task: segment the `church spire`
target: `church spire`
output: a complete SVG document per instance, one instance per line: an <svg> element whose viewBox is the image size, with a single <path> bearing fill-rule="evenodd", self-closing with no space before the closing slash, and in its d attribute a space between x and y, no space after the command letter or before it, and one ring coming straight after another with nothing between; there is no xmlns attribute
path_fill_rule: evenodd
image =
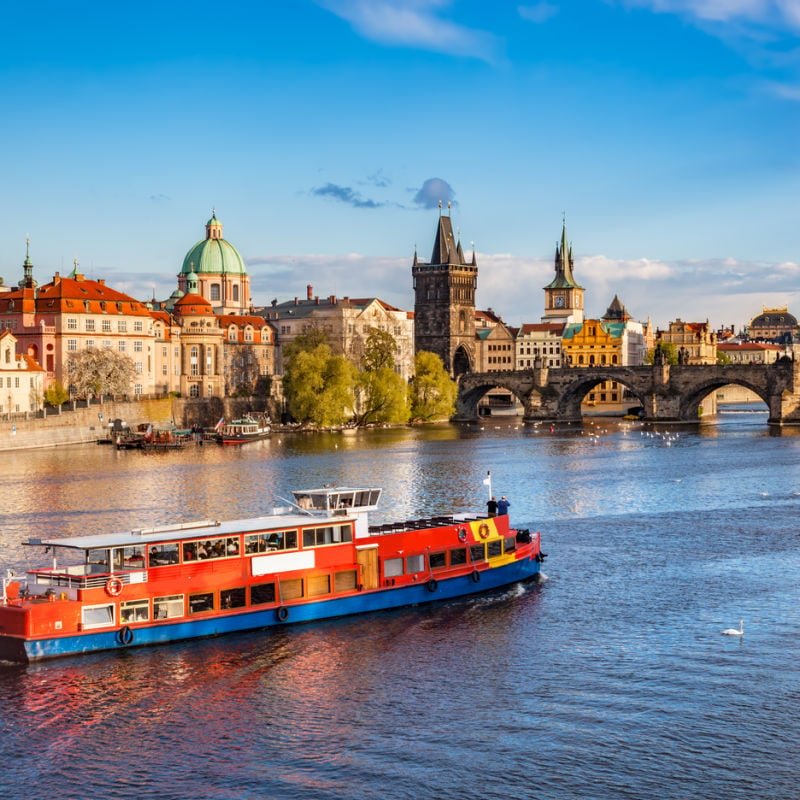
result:
<svg viewBox="0 0 800 800"><path fill-rule="evenodd" d="M546 288L583 288L578 285L573 275L574 263L572 248L568 240L566 228L565 215L562 224L561 241L557 244L555 254L555 276L553 280Z"/></svg>

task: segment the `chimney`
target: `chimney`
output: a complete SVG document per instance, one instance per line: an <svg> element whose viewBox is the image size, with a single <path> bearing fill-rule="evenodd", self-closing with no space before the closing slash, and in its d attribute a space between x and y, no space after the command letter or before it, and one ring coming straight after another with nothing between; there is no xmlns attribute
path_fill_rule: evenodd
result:
<svg viewBox="0 0 800 800"><path fill-rule="evenodd" d="M315 305L319 305L319 298L318 296L314 298L315 304ZM309 294L309 299L311 299L311 297ZM309 289L311 288L310 286Z"/></svg>
<svg viewBox="0 0 800 800"><path fill-rule="evenodd" d="M54 285L58 285L61 281L60 274L59 272L55 272L53 280Z"/></svg>
<svg viewBox="0 0 800 800"><path fill-rule="evenodd" d="M97 283L103 286L105 286L105 279L97 279Z"/></svg>
<svg viewBox="0 0 800 800"><path fill-rule="evenodd" d="M312 284L308 284L307 287L307 299L308 301L312 300L313 296L313 288Z"/></svg>
<svg viewBox="0 0 800 800"><path fill-rule="evenodd" d="M337 301L337 299L335 295L330 295L328 299L329 303L333 305L335 305Z"/></svg>
<svg viewBox="0 0 800 800"><path fill-rule="evenodd" d="M294 304L295 306L298 305L298 299L296 296L294 299Z"/></svg>

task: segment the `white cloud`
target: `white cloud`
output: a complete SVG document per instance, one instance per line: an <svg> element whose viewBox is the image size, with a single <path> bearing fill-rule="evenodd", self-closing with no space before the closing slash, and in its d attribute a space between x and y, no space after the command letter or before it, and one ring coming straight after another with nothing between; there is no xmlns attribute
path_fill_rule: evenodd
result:
<svg viewBox="0 0 800 800"><path fill-rule="evenodd" d="M559 11L559 7L549 2L539 2L531 5L521 5L517 8L520 17L530 22L541 24L547 21L556 15Z"/></svg>
<svg viewBox="0 0 800 800"><path fill-rule="evenodd" d="M618 259L599 254L576 256L575 278L585 288L586 314L593 317L601 317L616 293L636 320L650 319L661 328L675 318L694 321L710 320L713 325L734 325L738 330L765 307L788 307L800 313L800 263L789 261L773 263L726 258L698 260ZM280 302L305 296L309 283L315 296L361 297L376 296L397 307L413 310L414 302L411 272L413 252L402 256L373 256L355 252L336 254L271 254L247 258L254 304L265 307L274 297ZM478 308L491 308L511 325L538 321L543 313L544 286L553 278L553 257L478 252ZM157 298L164 299L176 288L175 278L160 274L133 274L105 266L101 271L114 288L141 299L151 298L154 288Z"/></svg>
<svg viewBox="0 0 800 800"><path fill-rule="evenodd" d="M493 34L463 26L442 16L442 10L450 5L449 0L317 0L318 4L345 20L363 37L384 44L412 47L459 56L476 58L492 63L498 60L501 50L501 41Z"/></svg>
<svg viewBox="0 0 800 800"><path fill-rule="evenodd" d="M649 7L658 12L673 12L684 13L705 21L725 22L746 21L769 25L787 25L794 28L800 27L800 0L632 0L632 4Z"/></svg>

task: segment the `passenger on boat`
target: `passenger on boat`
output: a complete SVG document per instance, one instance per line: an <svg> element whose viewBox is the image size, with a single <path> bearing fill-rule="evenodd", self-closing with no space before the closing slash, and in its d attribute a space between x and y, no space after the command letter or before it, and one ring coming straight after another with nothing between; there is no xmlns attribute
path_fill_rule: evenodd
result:
<svg viewBox="0 0 800 800"><path fill-rule="evenodd" d="M507 514L510 506L510 500L509 502L504 494L497 503L497 512L499 515L503 515Z"/></svg>
<svg viewBox="0 0 800 800"><path fill-rule="evenodd" d="M498 511L498 503L493 495L487 503L487 512L489 517L493 517L497 515Z"/></svg>
<svg viewBox="0 0 800 800"><path fill-rule="evenodd" d="M200 559L208 559L209 555L205 545L204 546L203 542L198 542L197 549L197 557Z"/></svg>

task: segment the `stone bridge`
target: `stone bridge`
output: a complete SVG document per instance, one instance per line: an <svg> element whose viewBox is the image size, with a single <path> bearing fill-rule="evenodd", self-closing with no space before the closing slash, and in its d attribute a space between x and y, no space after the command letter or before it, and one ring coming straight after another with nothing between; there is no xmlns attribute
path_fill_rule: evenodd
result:
<svg viewBox="0 0 800 800"><path fill-rule="evenodd" d="M616 381L642 402L644 420L654 422L698 422L700 404L708 394L726 385L735 384L751 390L765 402L769 410L769 423L775 425L800 424L800 363L786 359L771 365L662 365L627 367L568 367L556 368L536 367L531 370L464 374L460 377L455 421L475 421L478 417L478 402L485 393L495 387L505 388L517 397L524 407L524 420L529 421L581 421L581 401L593 387L605 381Z"/></svg>

